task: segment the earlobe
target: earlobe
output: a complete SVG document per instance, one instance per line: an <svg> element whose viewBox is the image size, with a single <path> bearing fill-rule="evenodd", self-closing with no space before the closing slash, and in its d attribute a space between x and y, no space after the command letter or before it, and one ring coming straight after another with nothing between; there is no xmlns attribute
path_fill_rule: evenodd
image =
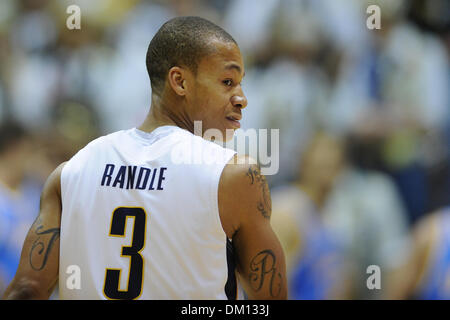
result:
<svg viewBox="0 0 450 320"><path fill-rule="evenodd" d="M185 94L185 87L184 70L179 67L173 67L169 70L168 77L168 81L170 86L174 91L177 95L184 96Z"/></svg>

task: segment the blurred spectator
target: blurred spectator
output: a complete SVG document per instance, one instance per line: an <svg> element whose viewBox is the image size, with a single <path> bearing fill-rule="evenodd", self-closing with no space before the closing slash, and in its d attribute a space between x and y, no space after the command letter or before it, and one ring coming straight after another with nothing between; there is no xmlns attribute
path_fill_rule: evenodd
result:
<svg viewBox="0 0 450 320"><path fill-rule="evenodd" d="M408 218L402 200L393 181L386 175L372 170L360 169L354 166L348 157L347 148L343 142L327 136L319 138L317 149L337 148L341 150L343 156L341 170L335 177L323 207L324 220L343 240L349 259L355 264L352 271L353 287L353 297L361 299L384 298L389 298L389 283L395 269L403 263L409 253ZM369 290L366 285L367 269L370 265L379 266L381 270L382 284L381 290ZM315 160L315 171L321 172L322 161L318 150ZM317 175L326 177L326 173Z"/></svg>
<svg viewBox="0 0 450 320"><path fill-rule="evenodd" d="M383 170L392 176L398 187L406 206L411 224L430 209L430 186L427 179L429 170L443 161L446 155L439 146L442 145L442 137L449 115L449 102L448 90L449 82L448 71L449 65L443 44L435 35L422 31L414 24L406 20L407 3L403 1L393 2L379 0L372 3L380 5L382 14L382 29L371 33L371 43L367 48L362 60L362 74L367 76L361 79L369 90L369 99L365 109L359 113L359 119L353 123L349 131L358 137L362 146L377 140L380 147L377 151L381 161L376 169Z"/></svg>
<svg viewBox="0 0 450 320"><path fill-rule="evenodd" d="M415 225L412 231L413 237L413 249L409 260L398 271L399 278L394 282L396 286L395 290L396 298L405 299L438 300L446 300L450 299L450 208L448 207L439 210L420 219Z"/></svg>
<svg viewBox="0 0 450 320"><path fill-rule="evenodd" d="M12 280L19 262L22 245L28 230L38 213L39 201L41 186L38 182L26 178L27 169L32 153L32 143L29 136L23 128L18 125L12 123L8 123L0 127L0 293L4 290L6 285Z"/></svg>
<svg viewBox="0 0 450 320"><path fill-rule="evenodd" d="M342 162L342 151L337 148L327 148L316 139L307 149L301 161L301 172L300 179L292 184L278 187L272 190L272 225L285 251L289 281L289 299L341 299L350 298L352 262L351 257L346 255L341 236L325 223L323 207L331 191L334 180L341 170Z"/></svg>
<svg viewBox="0 0 450 320"><path fill-rule="evenodd" d="M280 157L280 167L277 175L268 177L269 182L273 185L281 184L287 181L293 180L297 164L295 160L302 152L314 130L316 124L311 116L313 104L317 96L316 88L320 85L318 77L319 71L313 62L321 44L321 30L316 28L313 14L306 4L310 1L280 1L279 7L264 15L264 19L267 29L257 46L259 49L254 51L250 56L250 66L247 66L246 76L244 80L244 91L249 102L248 106L243 112L242 128L246 129L251 128L271 128L280 129L280 139L279 143ZM236 3L248 4L249 1L236 1ZM290 30L300 30L294 33ZM248 10L252 8L243 6Z"/></svg>
<svg viewBox="0 0 450 320"><path fill-rule="evenodd" d="M328 251L334 254L335 261L346 261L337 264L345 267L347 274L342 275L331 259L326 265L330 268L323 271L326 275L334 274L342 283L337 283L341 290L355 299L387 298L388 289L371 291L366 287L367 267L371 265L379 266L387 287L393 270L403 262L408 252L407 222L405 213L394 186L387 176L374 172L357 170L347 161L344 146L339 140L325 134L319 134L313 139L302 160L299 183L289 193L285 190L273 194L274 227L285 245L290 270L300 269L308 258L302 256L305 252L311 254L315 248L315 254L320 255L324 249L314 243L328 243ZM314 231L318 238L312 242ZM337 243L341 244L342 249L338 250ZM326 282L330 287L333 281Z"/></svg>

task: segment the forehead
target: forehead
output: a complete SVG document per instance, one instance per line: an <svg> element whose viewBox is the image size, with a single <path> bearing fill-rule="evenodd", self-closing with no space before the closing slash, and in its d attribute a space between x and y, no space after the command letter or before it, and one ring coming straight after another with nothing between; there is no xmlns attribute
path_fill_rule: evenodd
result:
<svg viewBox="0 0 450 320"><path fill-rule="evenodd" d="M237 71L241 76L244 72L244 67L242 57L239 48L235 43L231 42L227 42L216 39L212 39L210 42L211 52L202 59L200 61L198 67L198 71L202 72L224 72L228 71L230 72Z"/></svg>

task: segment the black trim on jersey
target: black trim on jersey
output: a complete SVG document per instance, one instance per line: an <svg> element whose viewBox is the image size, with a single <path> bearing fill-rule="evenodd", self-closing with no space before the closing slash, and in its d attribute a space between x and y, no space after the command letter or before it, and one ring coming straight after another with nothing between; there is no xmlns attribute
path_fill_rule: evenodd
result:
<svg viewBox="0 0 450 320"><path fill-rule="evenodd" d="M226 241L226 252L227 258L228 274L228 278L225 287L225 292L227 296L228 300L236 300L237 298L237 281L235 272L236 266L236 264L234 254L234 249L231 241L227 238Z"/></svg>

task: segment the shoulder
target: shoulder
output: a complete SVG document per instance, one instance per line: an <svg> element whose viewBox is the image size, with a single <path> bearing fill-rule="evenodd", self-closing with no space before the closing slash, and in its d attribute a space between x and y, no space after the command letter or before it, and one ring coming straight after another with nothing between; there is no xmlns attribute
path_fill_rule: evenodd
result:
<svg viewBox="0 0 450 320"><path fill-rule="evenodd" d="M100 136L87 143L85 147L80 150L80 151L85 150L89 150L114 143L118 141L120 142L123 139L129 136L132 129L127 129L129 130L123 130L114 132Z"/></svg>
<svg viewBox="0 0 450 320"><path fill-rule="evenodd" d="M65 167L67 163L68 162L63 162L50 174L46 182L46 185L53 185L60 186L60 180L62 172ZM45 190L45 185L44 188Z"/></svg>
<svg viewBox="0 0 450 320"><path fill-rule="evenodd" d="M42 206L44 202L48 199L56 198L59 199L61 198L61 175L63 170L67 163L68 162L63 162L51 173L47 179L46 183L44 185L43 190L41 196L41 206Z"/></svg>
<svg viewBox="0 0 450 320"><path fill-rule="evenodd" d="M235 154L228 162L225 167L222 174L221 183L227 190L224 190L232 193L239 197L246 197L243 195L238 195L238 191L246 191L247 197L260 190L261 187L267 185L266 177L261 172L261 168L255 159L247 155L241 155Z"/></svg>
<svg viewBox="0 0 450 320"><path fill-rule="evenodd" d="M123 130L104 135L99 137L93 140L88 143L76 153L73 156L67 163L66 168L72 168L74 162L82 162L87 160L103 152L109 148L109 147L115 143L120 143L124 135L126 135L127 130Z"/></svg>
<svg viewBox="0 0 450 320"><path fill-rule="evenodd" d="M108 134L98 137L95 139L86 144L86 146L80 150L80 152L84 151L88 151L92 150L96 148L100 148L107 145L111 144L118 140L120 140L125 136L126 136L128 131L130 130L121 130L123 131L119 131Z"/></svg>
<svg viewBox="0 0 450 320"><path fill-rule="evenodd" d="M254 159L248 156L235 155L227 164L224 169L219 184L219 204L221 216L232 224L235 231L245 222L260 219L269 220L271 216L271 201L269 188L265 177L261 172L260 166Z"/></svg>
<svg viewBox="0 0 450 320"><path fill-rule="evenodd" d="M214 142L207 140L200 136L187 132L183 131L181 135L185 139L189 140L189 147L193 148L193 152L202 152L206 151L215 155L219 156L225 154L229 154L230 156L236 153L235 151L226 147L219 142L219 143ZM230 157L225 160L229 163L231 163ZM241 158L246 156L240 156ZM182 141L185 142L187 141Z"/></svg>

